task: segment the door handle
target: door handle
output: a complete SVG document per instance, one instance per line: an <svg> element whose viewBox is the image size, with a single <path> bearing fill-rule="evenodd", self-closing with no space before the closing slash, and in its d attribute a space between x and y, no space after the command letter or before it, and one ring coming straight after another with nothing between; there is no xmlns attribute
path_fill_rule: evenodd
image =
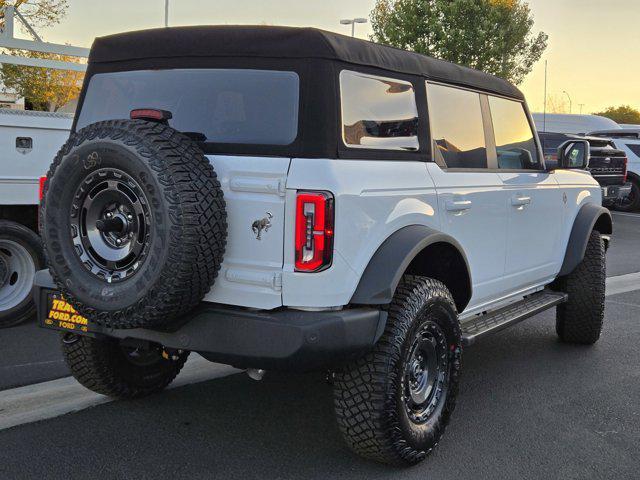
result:
<svg viewBox="0 0 640 480"><path fill-rule="evenodd" d="M466 200L456 201L450 200L446 202L446 210L452 212L463 212L470 209L472 207L472 203L470 200Z"/></svg>
<svg viewBox="0 0 640 480"><path fill-rule="evenodd" d="M529 205L531 202L531 197L519 195L514 195L511 200L511 202L512 206L517 207L523 207Z"/></svg>

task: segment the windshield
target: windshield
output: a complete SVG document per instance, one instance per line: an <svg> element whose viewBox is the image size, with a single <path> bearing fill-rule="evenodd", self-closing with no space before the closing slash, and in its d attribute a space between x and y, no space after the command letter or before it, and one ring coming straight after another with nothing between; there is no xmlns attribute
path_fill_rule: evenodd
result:
<svg viewBox="0 0 640 480"><path fill-rule="evenodd" d="M205 136L207 142L238 144L277 145L287 145L293 142L298 134L299 76L293 72L233 69L176 69L172 70L146 70L95 74L91 78L77 123L77 130L97 121L129 118L132 109L149 108L166 110L172 112L171 127L183 132L196 132Z"/></svg>

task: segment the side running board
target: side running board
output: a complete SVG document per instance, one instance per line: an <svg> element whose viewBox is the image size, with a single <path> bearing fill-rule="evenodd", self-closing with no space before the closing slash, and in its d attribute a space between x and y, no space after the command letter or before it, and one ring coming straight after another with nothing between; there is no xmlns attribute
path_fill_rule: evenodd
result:
<svg viewBox="0 0 640 480"><path fill-rule="evenodd" d="M566 293L555 292L547 290L544 290L528 296L522 300L497 310L476 316L461 323L463 345L467 346L474 343L483 336L497 332L528 318L565 302L568 297Z"/></svg>

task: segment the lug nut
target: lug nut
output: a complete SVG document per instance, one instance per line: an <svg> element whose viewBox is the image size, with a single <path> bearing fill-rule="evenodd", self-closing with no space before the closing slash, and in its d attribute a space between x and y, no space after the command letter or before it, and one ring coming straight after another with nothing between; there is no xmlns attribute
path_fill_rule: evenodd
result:
<svg viewBox="0 0 640 480"><path fill-rule="evenodd" d="M111 212L107 212L106 214L106 218L112 218L113 214Z"/></svg>
<svg viewBox="0 0 640 480"><path fill-rule="evenodd" d="M122 241L121 239L116 239L116 244L119 245L123 242Z"/></svg>
<svg viewBox="0 0 640 480"><path fill-rule="evenodd" d="M128 213L127 218L129 221L133 220L133 217L130 213L129 215Z"/></svg>

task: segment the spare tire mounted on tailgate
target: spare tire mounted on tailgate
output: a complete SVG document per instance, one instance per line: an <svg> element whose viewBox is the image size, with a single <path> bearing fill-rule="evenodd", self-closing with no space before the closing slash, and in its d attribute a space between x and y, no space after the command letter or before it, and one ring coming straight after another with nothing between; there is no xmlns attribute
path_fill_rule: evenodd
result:
<svg viewBox="0 0 640 480"><path fill-rule="evenodd" d="M178 317L196 306L212 285L222 262L226 239L226 214L222 191L212 166L194 141L165 124L141 120L115 120L92 124L73 134L58 154L48 174L42 206L43 239L52 275L65 297L78 311L98 324L112 328L170 327Z"/></svg>

